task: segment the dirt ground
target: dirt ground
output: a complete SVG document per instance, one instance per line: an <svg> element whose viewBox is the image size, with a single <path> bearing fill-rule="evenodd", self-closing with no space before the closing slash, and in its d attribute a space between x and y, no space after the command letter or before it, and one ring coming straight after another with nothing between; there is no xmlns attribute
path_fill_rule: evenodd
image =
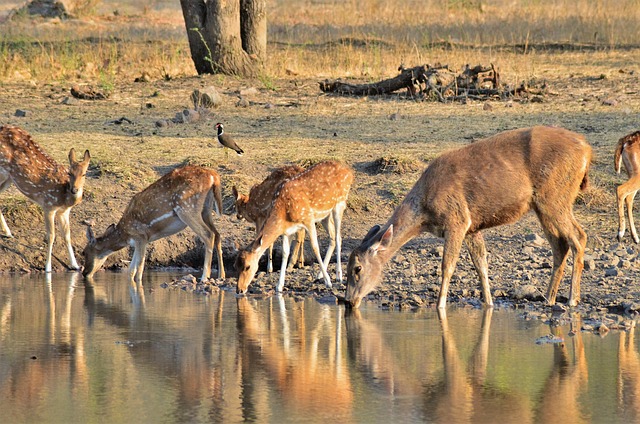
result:
<svg viewBox="0 0 640 424"><path fill-rule="evenodd" d="M90 150L93 157L86 184L84 201L71 212L73 242L80 264L85 238L82 220L95 219L98 233L118 220L131 196L177 165L193 163L212 167L222 175L225 215L218 219L223 245L229 286L234 282L233 260L238 249L252 241L253 226L237 220L233 211L232 185L245 193L276 167L290 163L306 165L328 158L339 158L354 168L356 175L343 225L343 262L372 225L385 222L432 158L441 152L505 130L536 125L557 125L586 135L596 152L590 175L591 187L576 203L576 215L589 236L587 266L583 279L583 302L594 307L634 312L640 288L640 252L628 235L621 244L615 240L617 224L614 189L625 177L613 174L613 151L618 138L638 129L639 113L640 52L633 50L619 53L574 53L576 62L593 62L593 67L572 74L548 72L545 76L549 89L541 103L525 98L484 102L450 103L414 102L401 94L390 96L344 97L321 94L317 80L291 78L268 85L221 76L194 77L117 85L107 100L65 102L71 84L18 82L0 84L0 124L14 124L26 129L52 157L64 164L69 149ZM532 235L543 235L534 216L530 214L517 224L486 231L492 286L495 298L541 300L550 274L550 246ZM407 292L418 295L411 305L432 303L438 288L440 240L427 233L408 243L389 264L383 288L371 297L395 306L407 300ZM15 238L0 238L0 270L4 272L42 272L45 266L43 213L12 187L1 195L0 205ZM193 267L196 276L202 265L202 249L191 230L154 243L149 252L148 267ZM222 95L223 104L195 122L156 127L156 121L171 118L190 106L189 96L194 89L215 86ZM452 299L480 299L478 284L467 254L463 251L450 292ZM213 137L215 123L220 121L246 152L245 156L225 155ZM311 285L316 268L307 242L307 267L289 273L289 281ZM69 259L59 234L55 247L54 271L64 272ZM107 268L126 268L130 253L125 250L111 256ZM277 277L260 274L254 287L265 289ZM565 278L558 300L567 295L569 278ZM559 53L547 56L547 61L564 60ZM26 111L26 117L15 117L17 108ZM534 290L529 294L519 291L523 286ZM393 290L404 292L398 302Z"/></svg>

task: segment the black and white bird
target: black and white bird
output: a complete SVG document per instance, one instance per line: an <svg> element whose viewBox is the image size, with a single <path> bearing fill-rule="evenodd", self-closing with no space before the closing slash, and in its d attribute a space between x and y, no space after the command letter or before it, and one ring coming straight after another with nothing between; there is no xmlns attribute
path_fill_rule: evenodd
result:
<svg viewBox="0 0 640 424"><path fill-rule="evenodd" d="M244 152L233 139L232 137L224 133L224 127L222 123L218 123L214 126L217 130L217 137L218 141L222 146L223 148L227 148L232 150L236 152L240 156L244 154Z"/></svg>

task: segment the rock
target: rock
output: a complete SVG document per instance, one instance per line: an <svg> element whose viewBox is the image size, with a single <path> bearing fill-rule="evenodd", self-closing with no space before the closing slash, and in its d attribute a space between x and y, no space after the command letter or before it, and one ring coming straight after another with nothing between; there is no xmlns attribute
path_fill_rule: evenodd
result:
<svg viewBox="0 0 640 424"><path fill-rule="evenodd" d="M191 109L186 109L182 111L182 122L185 123L192 123L196 122L200 120L200 113L195 110Z"/></svg>
<svg viewBox="0 0 640 424"><path fill-rule="evenodd" d="M520 300L526 299L527 300L535 300L541 297L541 295L536 287L530 284L526 284L515 288L514 293L514 298Z"/></svg>
<svg viewBox="0 0 640 424"><path fill-rule="evenodd" d="M15 112L14 116L19 117L26 117L31 114L31 112L27 110L17 109Z"/></svg>
<svg viewBox="0 0 640 424"><path fill-rule="evenodd" d="M540 247L544 246L546 243L546 239L545 239L534 233L530 233L530 234L525 235L525 240L531 242L531 244L535 246Z"/></svg>
<svg viewBox="0 0 640 424"><path fill-rule="evenodd" d="M236 103L236 107L246 108L250 106L250 102L244 98L242 97L240 97L238 101Z"/></svg>
<svg viewBox="0 0 640 424"><path fill-rule="evenodd" d="M135 78L134 81L134 82L138 83L143 82L147 82L151 81L151 78L148 72L147 71L143 71L141 75L141 76Z"/></svg>
<svg viewBox="0 0 640 424"><path fill-rule="evenodd" d="M595 260L591 258L592 259L585 260L584 263L584 269L588 271L591 271L596 269L596 265Z"/></svg>
<svg viewBox="0 0 640 424"><path fill-rule="evenodd" d="M258 90L254 87L250 87L249 88L239 89L241 90L239 92L240 96L245 96L258 94Z"/></svg>
<svg viewBox="0 0 640 424"><path fill-rule="evenodd" d="M485 103L483 106L483 110L486 111L491 111L493 110L493 106L489 103Z"/></svg>
<svg viewBox="0 0 640 424"><path fill-rule="evenodd" d="M605 276L608 277L614 277L622 275L621 271L618 269L614 267L610 267L610 268L605 269Z"/></svg>
<svg viewBox="0 0 640 424"><path fill-rule="evenodd" d="M105 93L98 91L92 87L88 86L82 86L74 85L70 90L71 95L76 98L80 99L89 100L103 100L108 97Z"/></svg>
<svg viewBox="0 0 640 424"><path fill-rule="evenodd" d="M63 3L60 1L33 0L17 11L17 14L26 13L30 15L36 15L48 18L56 18L63 19L70 18Z"/></svg>
<svg viewBox="0 0 640 424"><path fill-rule="evenodd" d="M602 100L601 104L605 106L614 106L618 105L618 100L610 98L609 98Z"/></svg>
<svg viewBox="0 0 640 424"><path fill-rule="evenodd" d="M219 107L222 103L222 98L214 86L209 86L202 89L197 89L193 91L190 97L194 105L194 109L205 108L215 108Z"/></svg>
<svg viewBox="0 0 640 424"><path fill-rule="evenodd" d="M80 103L79 100L73 97L67 96L66 96L62 99L61 103L67 105L77 105Z"/></svg>
<svg viewBox="0 0 640 424"><path fill-rule="evenodd" d="M159 128L170 127L173 122L169 120L163 119L162 119L155 122L155 126Z"/></svg>

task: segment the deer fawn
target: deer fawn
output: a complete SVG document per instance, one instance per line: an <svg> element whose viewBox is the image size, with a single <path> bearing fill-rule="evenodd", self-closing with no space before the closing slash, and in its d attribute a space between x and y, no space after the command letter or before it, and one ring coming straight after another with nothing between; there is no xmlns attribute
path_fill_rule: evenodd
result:
<svg viewBox="0 0 640 424"><path fill-rule="evenodd" d="M587 236L573 216L573 204L579 191L586 187L588 170L591 158L591 149L583 136L561 128L535 127L508 131L444 154L433 160L385 225L373 227L350 256L347 268L346 300L354 307L358 307L362 299L379 284L384 264L409 240L426 230L444 239L441 284L438 300L438 309L446 306L448 288L463 241L467 244L475 268L479 276L485 303L489 306L493 304L489 288L486 249L481 230L517 221L526 212L533 209L537 215L552 249L554 261L551 279L547 294L547 302L553 306L566 264L569 248L573 251L573 267L569 303L570 307L576 305L580 298L580 282Z"/></svg>
<svg viewBox="0 0 640 424"><path fill-rule="evenodd" d="M629 178L626 182L618 186L616 190L617 194L617 201L619 220L619 227L617 237L618 241L622 241L625 231L624 207L626 202L630 231L635 243L639 243L640 239L638 237L634 222L633 213L633 201L636 194L640 187L640 130L633 133L621 138L618 142L615 152L615 170L619 174L621 170L621 165L623 164Z"/></svg>
<svg viewBox="0 0 640 424"><path fill-rule="evenodd" d="M255 224L257 233L265 221L275 193L279 185L284 181L304 171L304 168L296 165L292 165L279 168L275 170L261 183L253 186L250 191L249 195L245 195L238 192L234 185L232 189L235 200L236 211L238 219L244 219ZM305 231L303 228L298 231L296 242L289 267L292 268L294 263L297 261L300 268L304 265L304 243ZM273 244L268 249L268 253L267 272L273 272L272 258Z"/></svg>
<svg viewBox="0 0 640 424"><path fill-rule="evenodd" d="M258 231L256 239L237 255L235 266L239 273L237 285L237 294L245 293L258 268L258 260L264 252L279 236L283 234L283 254L280 277L276 289L280 293L283 288L287 262L290 248L289 237L303 227L309 234L313 251L318 261L326 286L331 288L331 283L327 268L332 253L336 248L336 260L337 280L342 282L342 274L340 258L342 241L340 231L342 215L346 207L346 201L354 176L350 168L336 161L326 161L317 164L303 172L283 182L276 191L271 207L263 225ZM331 237L331 242L323 262L320 254L315 223L321 220Z"/></svg>
<svg viewBox="0 0 640 424"><path fill-rule="evenodd" d="M87 228L88 243L84 249L85 267L82 275L90 278L104 263L109 255L129 245L134 246L134 253L129 267L131 281L140 285L144 268L147 244L154 241L177 233L189 226L205 244L205 257L201 281L210 277L213 248L217 249L218 257L218 278L225 278L220 235L214 226L212 212L220 214L222 207L220 176L212 170L197 166L185 166L173 170L133 197L117 225L111 224L101 237L95 238L90 224Z"/></svg>
<svg viewBox="0 0 640 424"><path fill-rule="evenodd" d="M81 202L82 198L86 172L90 162L90 152L86 150L82 161L76 161L76 156L73 147L69 152L69 168L67 169L43 152L27 132L17 127L11 126L1 126L0 131L0 192L4 191L13 183L20 192L43 209L45 225L45 237L47 248L45 271L52 272L51 260L55 235L55 222L56 215L67 246L70 262L70 268L79 270L71 242L69 217L71 208ZM7 238L12 236L4 217L0 211L0 224Z"/></svg>

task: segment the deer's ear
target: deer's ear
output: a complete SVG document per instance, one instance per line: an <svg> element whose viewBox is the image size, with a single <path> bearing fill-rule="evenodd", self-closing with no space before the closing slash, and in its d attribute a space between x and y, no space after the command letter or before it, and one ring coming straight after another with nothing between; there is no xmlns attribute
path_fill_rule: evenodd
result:
<svg viewBox="0 0 640 424"><path fill-rule="evenodd" d="M378 233L381 227L379 224L377 224L372 227L363 239L363 241L361 242L365 243L369 241L374 235Z"/></svg>
<svg viewBox="0 0 640 424"><path fill-rule="evenodd" d="M76 161L76 157L74 148L71 148L69 152L68 159L69 157L69 162L70 164L74 164Z"/></svg>
<svg viewBox="0 0 640 424"><path fill-rule="evenodd" d="M93 226L87 225L86 232L86 236L89 244L93 244L97 241L96 240L92 227Z"/></svg>
<svg viewBox="0 0 640 424"><path fill-rule="evenodd" d="M376 252L387 250L391 243L393 238L393 225L390 225L388 229L378 238L377 236L375 241L369 249L375 254Z"/></svg>
<svg viewBox="0 0 640 424"><path fill-rule="evenodd" d="M233 185L232 190L233 196L235 197L236 201L239 199L239 193L235 185L234 187Z"/></svg>
<svg viewBox="0 0 640 424"><path fill-rule="evenodd" d="M84 156L83 160L85 161L83 162L87 162L90 161L91 157L89 150L85 150Z"/></svg>

